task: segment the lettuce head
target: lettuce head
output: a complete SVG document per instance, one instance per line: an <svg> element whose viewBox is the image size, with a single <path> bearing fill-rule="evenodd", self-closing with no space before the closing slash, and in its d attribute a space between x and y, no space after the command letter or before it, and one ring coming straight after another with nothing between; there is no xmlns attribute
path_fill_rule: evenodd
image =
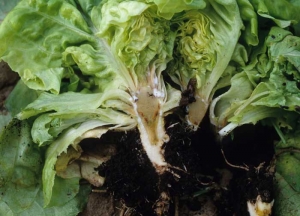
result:
<svg viewBox="0 0 300 216"><path fill-rule="evenodd" d="M179 14L172 20L172 24L176 30L176 35L174 53L174 58L168 69L169 75L174 82L179 85L182 91L190 91L191 97L186 105L187 111L186 120L192 128L197 129L207 111L212 99L214 90L220 78L224 76L227 67L232 57L234 52L243 27L243 23L240 14L240 10L236 1L208 1L207 6L201 10L191 10L183 14Z"/></svg>

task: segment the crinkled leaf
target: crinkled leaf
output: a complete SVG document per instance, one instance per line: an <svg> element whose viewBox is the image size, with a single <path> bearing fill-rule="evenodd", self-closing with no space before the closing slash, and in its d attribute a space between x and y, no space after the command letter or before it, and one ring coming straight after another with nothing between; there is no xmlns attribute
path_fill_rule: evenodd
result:
<svg viewBox="0 0 300 216"><path fill-rule="evenodd" d="M254 6L258 14L263 17L273 20L279 27L284 28L291 25L299 22L300 20L300 15L298 12L300 9L300 5L299 1L287 0L278 0L274 1L264 0L250 0L250 1Z"/></svg>
<svg viewBox="0 0 300 216"><path fill-rule="evenodd" d="M257 47L250 56L251 62L240 68L243 72L234 76L231 81L232 85L228 91L214 100L211 110L211 118L214 124L220 127L224 127L225 121L232 122L219 133L226 134L238 126L243 124L250 123L254 124L258 121L267 118L273 118L277 125L291 128L296 125L295 119L298 115L300 100L300 90L299 88L300 78L299 74L300 38L285 30L278 27L273 27L270 31L264 42ZM241 91L241 88L248 88L248 96L244 94L245 90Z"/></svg>
<svg viewBox="0 0 300 216"><path fill-rule="evenodd" d="M238 5L239 5L241 16L242 20L243 18L243 23L245 27L244 32L243 30L241 38L249 45L257 45L259 41L258 40L258 25L257 14L256 14L253 6L250 2L249 0L237 0Z"/></svg>
<svg viewBox="0 0 300 216"><path fill-rule="evenodd" d="M211 115L211 120L213 123L217 120L219 125L225 125L227 121L227 119L223 118L222 120L223 116L228 116L233 115L233 113L229 113L235 111L236 107L240 106L240 101L245 99L249 97L252 93L253 89L253 87L246 74L242 73L240 73L232 78L231 81L231 88L226 92L214 100L213 103L212 107L215 108L213 115ZM219 104L215 107L215 106L215 102ZM219 117L217 118L219 119L215 119L215 116Z"/></svg>
<svg viewBox="0 0 300 216"><path fill-rule="evenodd" d="M157 5L158 9L159 15L167 19L171 19L174 15L176 13L181 12L185 10L196 9L202 9L206 6L206 2L203 0L151 0Z"/></svg>
<svg viewBox="0 0 300 216"><path fill-rule="evenodd" d="M102 11L102 18L97 35L106 39L111 47L113 53L116 53L126 67L135 73L131 73L136 86L144 85L142 84L147 82L147 78L146 73L153 64L156 75L159 77L162 70L166 69L166 65L172 58L172 53L174 45L175 32L171 30L169 21L158 16L157 12L151 4L137 1L125 1L111 0L106 2L101 9ZM114 13L118 10L118 14Z"/></svg>
<svg viewBox="0 0 300 216"><path fill-rule="evenodd" d="M18 72L25 84L31 88L38 90L46 90L56 94L60 91L62 78L68 79L74 71L63 66L62 53L69 47L79 44L92 44L96 46L97 40L92 34L92 32L84 18L76 7L75 2L59 1L52 1L46 2L42 0L33 1L25 0L19 3L8 15L2 23L0 27L0 39L6 43L0 43L0 57L7 62L14 71ZM22 20L28 20L25 22Z"/></svg>
<svg viewBox="0 0 300 216"><path fill-rule="evenodd" d="M85 94L69 92L61 94L57 96L46 92L41 94L37 100L30 104L20 113L19 112L18 118L22 119L26 119L33 116L37 115L41 113L52 111L62 112L63 111L67 112L78 111L93 109L97 108L101 105L102 99L102 94Z"/></svg>

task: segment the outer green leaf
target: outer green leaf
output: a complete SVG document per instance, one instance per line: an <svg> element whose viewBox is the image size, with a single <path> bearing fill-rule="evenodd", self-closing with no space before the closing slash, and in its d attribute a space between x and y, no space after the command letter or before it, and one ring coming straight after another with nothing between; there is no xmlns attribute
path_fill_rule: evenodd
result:
<svg viewBox="0 0 300 216"><path fill-rule="evenodd" d="M20 75L25 84L34 89L41 90L48 90L57 94L60 90L60 83L62 78L67 71L62 65L62 53L66 47L75 44L83 43L86 41L91 41L91 32L83 18L74 6L64 1L48 1L47 3L41 0L34 1L24 0L19 3L8 15L4 21L0 24L0 39L6 43L0 43L0 53L1 59L8 62L13 71L17 71ZM27 20L25 25L23 20Z"/></svg>
<svg viewBox="0 0 300 216"><path fill-rule="evenodd" d="M300 6L299 1L287 0L278 0L274 1L264 0L250 0L250 1L254 6L260 16L273 20L279 27L284 28L292 24L297 24L300 20L300 15L298 12L300 8Z"/></svg>
<svg viewBox="0 0 300 216"><path fill-rule="evenodd" d="M300 197L300 180L299 178L300 174L300 170L298 169L300 165L300 133L299 129L285 134L285 142L281 141L275 144L275 149L277 154L276 167L276 195L275 200L274 211L278 216L291 215L299 215L300 213L299 207Z"/></svg>
<svg viewBox="0 0 300 216"><path fill-rule="evenodd" d="M8 113L6 114L1 114L0 117L0 133L1 133L5 126L10 122L12 118L10 114Z"/></svg>
<svg viewBox="0 0 300 216"><path fill-rule="evenodd" d="M5 106L7 109L11 114L13 116L17 115L18 113L22 111L25 107L36 99L38 95L37 92L31 89L30 89L20 80L16 85L13 90L8 97L5 102Z"/></svg>
<svg viewBox="0 0 300 216"><path fill-rule="evenodd" d="M100 97L101 99L102 94L83 94L77 93L70 92L62 94L57 96L47 93L42 93L37 100L27 106L17 117L21 119L26 119L44 112L53 111L61 111L70 112L78 110L78 111L86 109L95 109L99 107L101 103ZM88 104L90 106L84 106Z"/></svg>
<svg viewBox="0 0 300 216"><path fill-rule="evenodd" d="M79 183L80 178L63 179L57 176L55 179L55 183L53 189L53 195L50 203L47 207L47 208L51 207L55 207L64 206L67 201L71 200L78 194L80 186ZM62 201L63 199L63 203Z"/></svg>
<svg viewBox="0 0 300 216"><path fill-rule="evenodd" d="M86 202L88 188L82 188L79 193L78 183L78 179L69 180L65 183L58 181L55 182L55 191L59 191L59 193L54 193L53 199L54 199L56 205L45 209L42 207L44 203L43 202L41 183L41 175L43 163L43 150L37 148L30 138L30 125L25 121L21 121L14 119L0 135L0 211L0 215L22 216L29 215L61 216L70 215L76 215L82 210L83 206ZM72 190L68 191L64 184L68 184Z"/></svg>
<svg viewBox="0 0 300 216"><path fill-rule="evenodd" d="M25 119L41 113L47 113L39 116L34 122L32 129L32 137L34 142L40 145L48 144L56 138L62 132L72 126L91 120L99 120L110 124L127 126L132 125L131 127L136 125L135 121L126 113L130 113L131 108L127 103L115 99L130 98L124 91L118 90L106 91L105 94L100 93L88 94L69 92L57 95L47 93L43 93L32 103L25 108L18 116L21 119ZM124 108L122 113L114 109L117 106Z"/></svg>
<svg viewBox="0 0 300 216"><path fill-rule="evenodd" d="M1 177L1 192L0 194L2 202L6 201L12 210L17 212L27 208L33 203L39 188L39 181L36 177L40 176L40 172L43 164L41 154L30 139L30 126L25 122L21 122L17 120L13 120L2 133L0 139L0 147L1 157L0 161ZM18 190L23 193L23 196L16 196ZM27 198L24 199L25 192Z"/></svg>
<svg viewBox="0 0 300 216"><path fill-rule="evenodd" d="M233 115L233 113L229 113L234 111L236 107L240 106L240 105L239 101L244 100L250 96L253 90L253 87L246 74L245 73L241 73L234 76L231 80L231 88L226 92L217 98L213 101L212 108L214 108L212 115L210 116L212 124L213 122L214 124L217 120L219 125L226 125L227 120L226 117L229 116ZM216 102L219 105L215 106ZM217 115L218 119L215 119Z"/></svg>
<svg viewBox="0 0 300 216"><path fill-rule="evenodd" d="M241 17L243 20L243 21L245 28L242 34L242 39L249 45L257 45L259 41L258 40L258 25L257 14L256 14L252 5L249 0L237 0L238 4L240 8Z"/></svg>
<svg viewBox="0 0 300 216"><path fill-rule="evenodd" d="M274 215L278 216L293 215L299 215L300 213L299 209L300 195L300 191L294 189L295 184L299 185L298 181L291 185L286 178L286 176L282 176L278 171L275 176L276 178L276 191L274 207ZM295 166L299 166L299 161L295 161L287 160L290 161L286 163L288 163ZM282 164L283 161L278 162Z"/></svg>
<svg viewBox="0 0 300 216"><path fill-rule="evenodd" d="M80 141L85 138L96 137L100 138L102 134L106 133L110 128L100 128L108 123L94 120L92 120L83 123L76 128L70 128L51 144L46 153L46 158L45 165L43 169L43 182L44 202L44 206L46 206L50 203L53 198L53 189L56 171L54 170L54 166L57 160L57 157L64 152L66 152L69 145L73 145L74 148L77 149L77 146ZM90 132L86 137L85 134L92 130L95 129L94 133Z"/></svg>

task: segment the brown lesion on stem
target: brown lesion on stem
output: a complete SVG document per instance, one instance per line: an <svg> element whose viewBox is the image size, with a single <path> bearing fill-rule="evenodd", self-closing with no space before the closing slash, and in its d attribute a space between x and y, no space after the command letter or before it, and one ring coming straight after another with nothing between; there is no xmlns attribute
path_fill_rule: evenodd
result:
<svg viewBox="0 0 300 216"><path fill-rule="evenodd" d="M182 93L182 97L179 104L181 106L186 106L188 110L187 118L188 122L193 128L195 130L196 130L201 122L205 115L209 105L208 101L198 94L196 92L197 86L197 82L196 78L191 78L188 83L187 88Z"/></svg>
<svg viewBox="0 0 300 216"><path fill-rule="evenodd" d="M195 95L196 101L188 106L188 114L187 118L188 122L192 125L195 130L196 130L204 117L208 108L209 104L209 102L199 96Z"/></svg>
<svg viewBox="0 0 300 216"><path fill-rule="evenodd" d="M144 87L140 89L138 96L138 101L136 102L137 106L137 111L141 119L143 125L144 125L150 140L150 142L154 144L159 142L163 138L158 136L161 134L157 133L157 131L160 127L160 121L163 121L162 120L159 113L161 109L161 104L159 103L159 99L153 95L153 91L152 88L148 87Z"/></svg>

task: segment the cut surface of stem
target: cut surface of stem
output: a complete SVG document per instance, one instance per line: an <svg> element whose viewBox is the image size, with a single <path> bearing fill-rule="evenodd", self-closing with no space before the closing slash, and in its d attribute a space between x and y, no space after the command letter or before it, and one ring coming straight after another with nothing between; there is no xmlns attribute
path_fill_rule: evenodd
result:
<svg viewBox="0 0 300 216"><path fill-rule="evenodd" d="M145 151L148 157L158 173L160 174L164 173L167 167L167 163L164 158L163 144L168 141L168 136L165 131L164 124L164 119L161 107L162 105L162 98L154 95L152 87L143 87L138 91L137 100L133 104L141 139L142 144Z"/></svg>
<svg viewBox="0 0 300 216"><path fill-rule="evenodd" d="M208 101L198 96L195 97L196 101L188 105L188 111L187 120L189 124L190 125L195 132L198 129L199 125L204 117L208 109L209 103Z"/></svg>

